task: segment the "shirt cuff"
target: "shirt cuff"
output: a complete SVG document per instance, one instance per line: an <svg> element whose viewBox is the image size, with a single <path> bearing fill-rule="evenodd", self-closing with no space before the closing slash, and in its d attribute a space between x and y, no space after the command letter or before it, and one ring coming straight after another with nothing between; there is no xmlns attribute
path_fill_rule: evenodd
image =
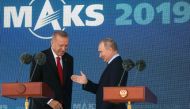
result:
<svg viewBox="0 0 190 109"><path fill-rule="evenodd" d="M51 99L46 103L49 105L53 99Z"/></svg>

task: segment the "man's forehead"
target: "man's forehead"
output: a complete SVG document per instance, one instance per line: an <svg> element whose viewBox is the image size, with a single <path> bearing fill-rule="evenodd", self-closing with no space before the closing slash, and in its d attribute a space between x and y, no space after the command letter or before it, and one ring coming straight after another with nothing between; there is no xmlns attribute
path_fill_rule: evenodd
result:
<svg viewBox="0 0 190 109"><path fill-rule="evenodd" d="M104 43L102 42L100 42L99 45L99 47L104 47Z"/></svg>
<svg viewBox="0 0 190 109"><path fill-rule="evenodd" d="M54 38L58 41L67 41L70 40L66 37L57 36Z"/></svg>
<svg viewBox="0 0 190 109"><path fill-rule="evenodd" d="M104 44L105 43L100 43L98 49L98 51L103 51L105 49Z"/></svg>

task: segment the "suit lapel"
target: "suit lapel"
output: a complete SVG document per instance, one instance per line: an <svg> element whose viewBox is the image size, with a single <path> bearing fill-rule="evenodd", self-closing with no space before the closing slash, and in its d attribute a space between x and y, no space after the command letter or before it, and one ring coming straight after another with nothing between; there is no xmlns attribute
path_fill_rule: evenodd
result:
<svg viewBox="0 0 190 109"><path fill-rule="evenodd" d="M99 81L100 85L102 83L105 78L105 76L109 67L109 64L108 64L103 72L101 77Z"/></svg>

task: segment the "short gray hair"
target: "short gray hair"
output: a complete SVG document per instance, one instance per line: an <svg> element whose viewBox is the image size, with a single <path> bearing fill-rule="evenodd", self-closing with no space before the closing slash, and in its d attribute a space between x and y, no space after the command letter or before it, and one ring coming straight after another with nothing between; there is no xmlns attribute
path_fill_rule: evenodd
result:
<svg viewBox="0 0 190 109"><path fill-rule="evenodd" d="M53 32L51 42L51 46L53 42L53 41L58 34L59 36L64 38L68 38L68 36L67 32L59 30L57 30Z"/></svg>
<svg viewBox="0 0 190 109"><path fill-rule="evenodd" d="M107 38L103 39L99 42L102 43L103 43L106 49L111 48L115 51L118 51L117 43L112 39L110 38Z"/></svg>
<svg viewBox="0 0 190 109"><path fill-rule="evenodd" d="M68 38L68 36L67 32L59 30L55 30L57 31L54 31L52 36L53 38L57 35L58 35L62 37Z"/></svg>

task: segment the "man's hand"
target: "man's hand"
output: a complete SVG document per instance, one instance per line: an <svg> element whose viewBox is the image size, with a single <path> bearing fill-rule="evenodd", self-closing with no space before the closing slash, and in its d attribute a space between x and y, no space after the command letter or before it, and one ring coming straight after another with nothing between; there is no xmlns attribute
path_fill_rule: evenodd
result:
<svg viewBox="0 0 190 109"><path fill-rule="evenodd" d="M87 84L88 81L86 75L82 73L84 72L81 71L81 75L73 75L71 76L71 80L77 83L82 84Z"/></svg>
<svg viewBox="0 0 190 109"><path fill-rule="evenodd" d="M63 109L63 108L61 103L55 100L52 100L49 104L49 106L53 109Z"/></svg>

